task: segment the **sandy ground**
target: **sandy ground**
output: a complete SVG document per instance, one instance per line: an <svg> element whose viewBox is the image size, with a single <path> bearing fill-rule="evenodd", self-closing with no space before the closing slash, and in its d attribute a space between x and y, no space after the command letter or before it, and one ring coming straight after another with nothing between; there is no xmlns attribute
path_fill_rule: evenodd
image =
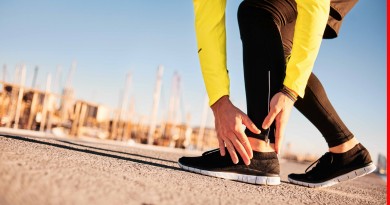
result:
<svg viewBox="0 0 390 205"><path fill-rule="evenodd" d="M49 139L13 136L0 136L0 205L56 204L140 204L144 205L159 204L321 204L386 204L386 183L376 175L372 174L328 188L313 189L292 185L287 182L287 174L294 172L303 172L308 165L285 161L281 163L281 175L283 183L279 186L259 186L199 175L180 170L176 162L180 156L194 154L178 150L156 149L145 146L124 146L72 140Z"/></svg>

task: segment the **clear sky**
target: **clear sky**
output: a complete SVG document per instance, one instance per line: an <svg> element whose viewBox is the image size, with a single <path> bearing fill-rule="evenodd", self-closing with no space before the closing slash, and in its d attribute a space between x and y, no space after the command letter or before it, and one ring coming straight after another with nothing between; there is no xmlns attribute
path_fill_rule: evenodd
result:
<svg viewBox="0 0 390 205"><path fill-rule="evenodd" d="M176 0L165 1L123 0L83 0L52 1L46 0L0 0L0 63L7 66L6 81L13 81L15 67L20 64L27 65L27 85L31 84L34 67L39 66L38 84L44 89L46 77L50 72L54 78L58 66L62 67L62 79L56 85L63 85L72 62L77 60L77 67L73 80L77 98L104 104L113 108L118 106L120 93L124 86L127 72L132 75L130 96L135 102L136 119L142 116L150 116L157 69L158 65L164 65L164 73L159 116L161 120L165 116L168 108L173 73L177 71L181 77L182 99L181 113L191 113L191 125L200 125L205 90L199 66L193 22L194 21L192 1ZM358 139L371 151L374 159L378 153L386 154L386 0L361 0L345 19L340 33L340 37L334 40L324 40L313 71L323 83L329 97L342 118ZM242 67L242 51L236 16L237 9L241 0L228 0L226 12L228 48L228 64L231 81L231 99L241 109L246 111ZM285 142L293 142L293 150L320 155L327 150L326 143L317 130L295 109L288 125ZM209 113L208 125L213 125L212 113ZM59 91L58 87L51 90Z"/></svg>

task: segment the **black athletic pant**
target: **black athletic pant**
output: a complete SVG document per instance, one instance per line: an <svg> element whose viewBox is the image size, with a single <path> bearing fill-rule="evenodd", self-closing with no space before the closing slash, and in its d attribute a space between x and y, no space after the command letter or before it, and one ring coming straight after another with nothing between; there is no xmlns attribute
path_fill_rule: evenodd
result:
<svg viewBox="0 0 390 205"><path fill-rule="evenodd" d="M238 19L241 38L243 46L243 63L247 105L247 112L250 119L260 128L269 110L269 105L270 99L283 87L283 81L285 77L286 63L285 59L291 52L296 16L297 16L295 0L245 0L241 4L238 10ZM299 98L295 106L308 120L314 124L324 137L330 148L341 144L354 137L353 135L344 124L333 107L328 99L323 87L317 77L312 73L308 81L304 98ZM257 135L246 129L246 136L261 139L265 139L267 133L271 143L275 143L274 129L275 131L275 123L267 130L262 130L262 134Z"/></svg>

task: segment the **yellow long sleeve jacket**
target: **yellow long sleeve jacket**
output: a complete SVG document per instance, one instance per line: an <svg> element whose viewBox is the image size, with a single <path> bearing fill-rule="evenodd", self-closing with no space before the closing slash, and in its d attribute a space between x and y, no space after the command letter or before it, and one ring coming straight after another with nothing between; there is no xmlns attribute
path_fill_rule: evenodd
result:
<svg viewBox="0 0 390 205"><path fill-rule="evenodd" d="M229 95L229 77L227 72L226 53L226 40L225 17L226 0L193 0L195 15L195 27L198 46L198 52L203 76L209 98L209 104L212 105L220 98L225 95ZM298 13L296 22L291 56L286 69L286 76L284 81L284 85L293 90L303 98L306 85L318 53L328 19L330 8L330 0L296 0Z"/></svg>

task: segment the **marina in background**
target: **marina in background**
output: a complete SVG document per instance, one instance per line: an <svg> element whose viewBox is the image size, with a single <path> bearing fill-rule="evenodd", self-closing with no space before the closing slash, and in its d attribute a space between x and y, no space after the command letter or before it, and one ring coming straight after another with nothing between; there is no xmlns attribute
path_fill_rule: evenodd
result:
<svg viewBox="0 0 390 205"><path fill-rule="evenodd" d="M202 151L218 147L218 142L214 128L206 127L206 122L209 110L207 96L202 100L203 108L200 126L196 127L190 127L191 113L184 113L182 106L180 79L180 75L176 72L172 78L170 99L165 119L159 122L157 118L159 111L162 79L164 68L159 65L157 69L154 93L151 93L153 104L150 116L135 117L134 100L130 100L128 96L131 84L131 75L127 74L125 85L117 109L95 103L76 99L75 90L72 86L72 80L76 67L75 61L69 70L65 85L61 89L61 93L53 92L53 87L59 85L59 72L53 80L50 74L46 78L45 89L38 89L36 83L39 67L35 68L31 87L26 84L26 65L20 65L15 68L13 83L5 79L8 67L3 66L3 78L0 82L0 127L50 133L55 136L74 138L86 137L98 139L145 144L167 147ZM301 162L313 162L320 156L291 152L293 143L287 143L282 157L286 159ZM386 156L379 154L377 164L378 168L377 173L386 180L387 172L387 165Z"/></svg>

